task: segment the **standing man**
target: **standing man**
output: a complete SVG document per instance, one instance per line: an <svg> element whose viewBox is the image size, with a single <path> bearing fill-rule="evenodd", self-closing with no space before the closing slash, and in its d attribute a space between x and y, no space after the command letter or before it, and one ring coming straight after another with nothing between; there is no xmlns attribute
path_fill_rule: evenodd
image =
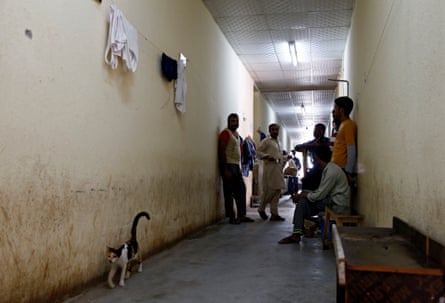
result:
<svg viewBox="0 0 445 303"><path fill-rule="evenodd" d="M291 151L292 155L292 160L294 161L295 165L299 171L301 168L301 164L300 160L296 157L296 151L294 150Z"/></svg>
<svg viewBox="0 0 445 303"><path fill-rule="evenodd" d="M263 161L263 173L262 184L263 192L260 204L258 208L258 213L263 220L267 220L268 216L265 211L266 205L270 203L270 210L271 214L270 221L284 221L285 219L278 214L278 204L282 189L285 187L283 172L283 164L288 158L287 156L283 156L281 148L278 141L278 137L280 126L274 123L269 125L269 132L270 136L262 141L257 151L257 157Z"/></svg>
<svg viewBox="0 0 445 303"><path fill-rule="evenodd" d="M237 114L232 113L228 116L227 121L228 127L220 133L218 143L218 149L219 167L223 182L223 186L226 217L229 217L229 224L239 224L242 222L251 222L255 221L246 216L246 188L240 168L241 152L241 138L238 133L237 130L239 126L239 118ZM233 206L233 200L235 200L237 211L237 216L235 216L235 212Z"/></svg>
<svg viewBox="0 0 445 303"><path fill-rule="evenodd" d="M332 153L332 161L344 170L348 178L349 184L352 184L354 177L357 159L357 128L356 123L349 118L349 116L353 108L353 101L348 97L344 96L342 97L338 97L334 102L333 118L338 129Z"/></svg>
<svg viewBox="0 0 445 303"><path fill-rule="evenodd" d="M314 127L313 133L314 139L304 143L295 146L295 150L303 153L303 177L301 181L303 190L315 190L319 186L321 178L322 170L314 159L313 154L313 148L323 145L324 146L329 146L330 140L329 138L325 137L326 126L321 123L317 123ZM307 160L308 156L310 159L312 164L312 168L308 170L307 167Z"/></svg>

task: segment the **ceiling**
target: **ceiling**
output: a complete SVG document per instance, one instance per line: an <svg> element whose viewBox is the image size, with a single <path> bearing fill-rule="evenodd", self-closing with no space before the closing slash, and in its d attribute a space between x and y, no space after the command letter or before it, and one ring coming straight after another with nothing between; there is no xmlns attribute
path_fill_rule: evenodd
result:
<svg viewBox="0 0 445 303"><path fill-rule="evenodd" d="M329 126L337 85L350 85L345 82L332 81L328 79L338 79L342 66L342 59L348 34L355 0L202 0L255 82L256 86L266 99L280 120L279 123L286 128L292 144L300 143L312 138L313 125L319 122ZM295 41L298 63L294 67L289 49L289 41Z"/></svg>

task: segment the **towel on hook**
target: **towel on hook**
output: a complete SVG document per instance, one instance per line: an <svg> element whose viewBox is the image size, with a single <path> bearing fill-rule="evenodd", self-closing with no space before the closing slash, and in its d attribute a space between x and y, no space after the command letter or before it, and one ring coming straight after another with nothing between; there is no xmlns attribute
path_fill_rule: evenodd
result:
<svg viewBox="0 0 445 303"><path fill-rule="evenodd" d="M137 69L138 51L138 32L128 21L123 15L121 11L114 5L112 4L109 18L110 20L107 45L105 53L105 62L113 68L111 69L116 69L118 65L118 57L121 57L124 62L125 69L133 72Z"/></svg>
<svg viewBox="0 0 445 303"><path fill-rule="evenodd" d="M175 85L175 103L177 110L181 112L181 113L185 113L186 111L186 102L187 84L185 75L185 71L187 63L187 58L181 53L180 53L178 62L177 63L177 79Z"/></svg>

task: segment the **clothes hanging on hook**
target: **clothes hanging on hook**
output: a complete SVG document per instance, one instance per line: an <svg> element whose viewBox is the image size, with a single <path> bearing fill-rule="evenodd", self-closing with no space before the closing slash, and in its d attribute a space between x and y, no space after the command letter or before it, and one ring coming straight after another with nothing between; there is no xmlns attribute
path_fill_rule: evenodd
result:
<svg viewBox="0 0 445 303"><path fill-rule="evenodd" d="M136 70L138 58L138 32L128 21L117 7L113 3L111 6L111 11L109 16L110 20L107 44L105 54L105 61L112 69L116 69L118 65L118 57L122 58L126 70L133 72Z"/></svg>
<svg viewBox="0 0 445 303"><path fill-rule="evenodd" d="M186 102L187 84L185 75L185 71L187 62L187 58L181 53L179 56L179 59L177 65L177 79L175 85L175 103L177 110L181 112L181 113L185 113L186 111Z"/></svg>
<svg viewBox="0 0 445 303"><path fill-rule="evenodd" d="M161 60L161 68L163 76L170 82L170 81L175 80L178 78L178 65L177 60L174 59L168 56L164 53L162 53Z"/></svg>

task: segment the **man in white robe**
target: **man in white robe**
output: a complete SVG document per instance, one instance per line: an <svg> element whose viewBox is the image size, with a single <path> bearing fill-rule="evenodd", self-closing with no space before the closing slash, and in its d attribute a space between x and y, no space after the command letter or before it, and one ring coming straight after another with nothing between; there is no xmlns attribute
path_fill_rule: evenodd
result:
<svg viewBox="0 0 445 303"><path fill-rule="evenodd" d="M284 162L288 160L288 156L283 156L281 148L278 140L278 136L280 128L278 124L273 123L269 125L269 132L270 136L262 141L257 151L257 158L263 161L263 173L262 184L263 192L258 210L259 215L263 220L267 220L268 216L265 211L267 205L270 204L270 212L271 214L270 221L284 221L285 219L278 214L278 204L282 189L285 188L285 185L283 173Z"/></svg>

